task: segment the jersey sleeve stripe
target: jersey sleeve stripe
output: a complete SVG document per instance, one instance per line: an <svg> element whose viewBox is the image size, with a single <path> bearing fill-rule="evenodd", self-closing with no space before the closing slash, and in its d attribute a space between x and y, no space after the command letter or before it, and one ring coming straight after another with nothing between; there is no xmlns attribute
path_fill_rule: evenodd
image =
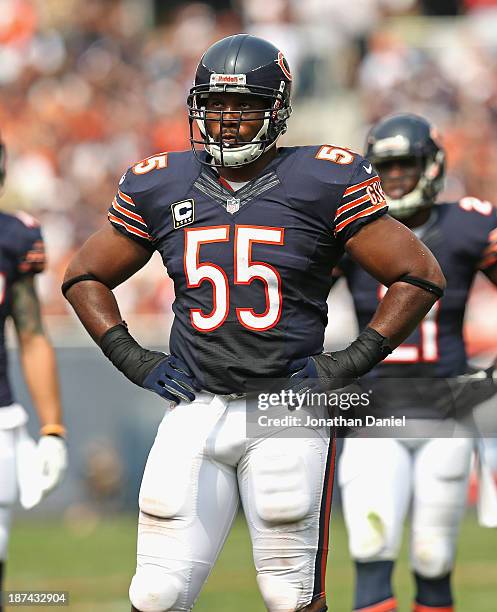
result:
<svg viewBox="0 0 497 612"><path fill-rule="evenodd" d="M350 202L339 207L336 212L335 219L348 210L366 202L370 200L369 196L370 195L366 194Z"/></svg>
<svg viewBox="0 0 497 612"><path fill-rule="evenodd" d="M352 186L348 187L345 191L343 195L345 197L354 193L362 189L364 189L376 181L379 181L379 177L377 176L372 177L372 178Z"/></svg>
<svg viewBox="0 0 497 612"><path fill-rule="evenodd" d="M487 255L481 259L478 265L478 269L483 270L484 270L497 263L497 250Z"/></svg>
<svg viewBox="0 0 497 612"><path fill-rule="evenodd" d="M139 229L132 226L116 216L109 212L108 217L111 222L112 223L120 225L126 229L130 233L140 237L147 240L152 240L152 237L147 233Z"/></svg>
<svg viewBox="0 0 497 612"><path fill-rule="evenodd" d="M27 253L25 257L25 261L36 262L38 262L45 261L46 257L44 252L35 251L31 251Z"/></svg>
<svg viewBox="0 0 497 612"><path fill-rule="evenodd" d="M123 201L132 206L135 206L135 204L132 198L128 195L124 193L120 190L118 190L118 195Z"/></svg>
<svg viewBox="0 0 497 612"><path fill-rule="evenodd" d="M376 212L388 206L385 202L380 205L374 205L367 208L346 219L338 224L335 229L335 235L352 222L359 218L363 217Z"/></svg>
<svg viewBox="0 0 497 612"><path fill-rule="evenodd" d="M127 217L134 220L143 225L147 227L146 223L141 216L133 212L129 211L125 208L118 204L118 203L115 197L112 203L112 207L118 212Z"/></svg>
<svg viewBox="0 0 497 612"><path fill-rule="evenodd" d="M494 265L497 261L497 228L495 228L488 234L488 241L485 249L482 254L482 257L478 264L478 269L484 270Z"/></svg>

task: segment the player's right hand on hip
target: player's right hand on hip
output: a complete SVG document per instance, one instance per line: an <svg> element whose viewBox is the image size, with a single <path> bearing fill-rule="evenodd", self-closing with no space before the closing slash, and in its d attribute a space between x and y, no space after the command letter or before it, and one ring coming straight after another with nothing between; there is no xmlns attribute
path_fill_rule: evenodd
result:
<svg viewBox="0 0 497 612"><path fill-rule="evenodd" d="M158 362L145 377L142 383L143 387L154 392L163 398L177 404L183 401L189 403L195 399L195 391L201 390L184 362L178 358L171 355L164 355L164 359Z"/></svg>

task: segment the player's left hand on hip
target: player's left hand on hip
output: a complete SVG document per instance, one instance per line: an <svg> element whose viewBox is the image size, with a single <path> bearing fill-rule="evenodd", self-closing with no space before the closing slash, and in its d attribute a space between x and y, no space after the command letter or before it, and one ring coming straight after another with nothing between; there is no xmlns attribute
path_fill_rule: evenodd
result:
<svg viewBox="0 0 497 612"><path fill-rule="evenodd" d="M44 494L46 494L57 486L61 481L64 475L67 465L67 449L65 440L62 437L53 435L45 435L40 437L37 449L41 466L42 489Z"/></svg>
<svg viewBox="0 0 497 612"><path fill-rule="evenodd" d="M195 391L199 390L198 385L184 362L171 354L164 357L147 375L143 381L142 385L143 387L156 393L163 398L177 404L182 401L191 402L195 399Z"/></svg>
<svg viewBox="0 0 497 612"><path fill-rule="evenodd" d="M290 365L290 372L288 388L298 394L304 394L307 392L322 390L319 383L317 369L312 357L309 357L293 361Z"/></svg>
<svg viewBox="0 0 497 612"><path fill-rule="evenodd" d="M297 360L290 365L294 368L300 365L299 369L293 372L290 376L290 388L297 393L304 393L307 391L319 392L340 389L351 384L357 376L350 370L348 358L345 350L316 355L303 360Z"/></svg>
<svg viewBox="0 0 497 612"><path fill-rule="evenodd" d="M296 367L299 360L293 361L293 372L290 378L295 380L296 387L290 387L295 390L301 388L301 393L306 391L319 389L328 391L341 389L350 385L358 378L367 372L388 355L391 351L388 339L372 328L368 327L345 349L332 352L323 353L309 357Z"/></svg>

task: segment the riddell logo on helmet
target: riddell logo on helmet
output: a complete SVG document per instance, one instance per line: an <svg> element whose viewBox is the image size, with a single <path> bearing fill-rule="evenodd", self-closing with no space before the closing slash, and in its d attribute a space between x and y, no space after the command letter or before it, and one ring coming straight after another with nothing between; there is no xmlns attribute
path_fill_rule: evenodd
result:
<svg viewBox="0 0 497 612"><path fill-rule="evenodd" d="M246 85L246 74L217 74L215 73L210 75L210 85L230 84L235 85Z"/></svg>

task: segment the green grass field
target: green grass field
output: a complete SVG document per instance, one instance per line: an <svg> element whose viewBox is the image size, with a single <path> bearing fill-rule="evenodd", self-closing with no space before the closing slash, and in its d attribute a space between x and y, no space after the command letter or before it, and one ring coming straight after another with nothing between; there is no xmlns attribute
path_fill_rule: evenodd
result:
<svg viewBox="0 0 497 612"><path fill-rule="evenodd" d="M135 530L135 517L119 516L89 523L59 522L17 522L13 529L6 587L9 590L65 590L70 592L70 610L85 612L125 612L129 610L127 591L134 564ZM243 519L239 517L213 573L205 586L195 610L202 612L265 612L257 590L246 527ZM497 532L479 528L473 516L469 515L465 520L461 535L455 581L457 610L461 612L495 612L497 608ZM329 605L331 612L346 612L350 610L352 587L352 568L347 554L345 530L341 516L337 512L332 518L331 547L327 576ZM412 588L406 562L405 545L401 561L398 565L395 576L396 591L401 604L400 610L409 611ZM40 610L34 607L11 607L12 610Z"/></svg>

